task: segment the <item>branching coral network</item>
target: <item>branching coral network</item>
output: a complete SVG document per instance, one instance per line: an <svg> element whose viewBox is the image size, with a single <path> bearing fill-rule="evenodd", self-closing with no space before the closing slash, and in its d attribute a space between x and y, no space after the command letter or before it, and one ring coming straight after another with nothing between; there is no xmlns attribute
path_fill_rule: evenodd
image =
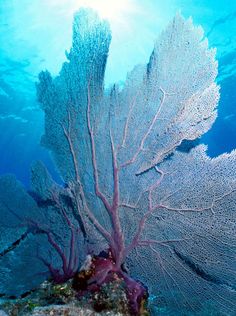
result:
<svg viewBox="0 0 236 316"><path fill-rule="evenodd" d="M132 313L138 316L142 299L147 293L146 287L158 314L169 315L203 315L207 310L234 315L236 296L235 260L236 256L235 220L236 194L236 151L211 159L206 155L206 145L196 145L194 141L210 129L217 116L216 109L219 98L219 88L215 81L217 74L217 66L214 49L210 49L200 27L195 27L191 19L186 20L178 14L162 33L155 46L147 65L138 65L128 74L124 87L116 85L104 90L104 76L111 35L108 23L102 20L91 10L84 9L75 14L72 47L59 75L53 79L48 71L40 73L37 87L38 99L45 114L45 132L42 138L42 145L49 149L63 181L63 186L55 183L42 163L38 162L32 166L32 190L28 192L11 176L0 177L0 205L2 214L0 231L1 235L0 274L1 278L0 291L8 295L18 295L42 282L46 277L51 276L55 282L63 282L75 276L88 255L93 259L94 270L87 282L87 291L95 290L118 277L124 280ZM26 275L21 275L22 265L28 266Z"/></svg>

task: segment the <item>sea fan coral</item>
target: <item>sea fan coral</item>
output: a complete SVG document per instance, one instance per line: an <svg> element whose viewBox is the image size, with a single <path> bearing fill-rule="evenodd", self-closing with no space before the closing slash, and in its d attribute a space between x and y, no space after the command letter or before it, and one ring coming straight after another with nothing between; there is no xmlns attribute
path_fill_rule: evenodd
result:
<svg viewBox="0 0 236 316"><path fill-rule="evenodd" d="M191 19L185 20L178 13L157 41L147 65L136 66L128 76L124 86L115 85L104 92L104 75L111 35L108 23L101 21L93 11L82 9L75 15L72 47L59 75L54 80L48 71L40 73L37 87L38 99L45 114L45 132L41 143L50 150L64 183L64 188L53 181L43 165L38 163L32 167L32 191L29 195L13 177L0 178L1 231L2 236L0 269L1 281L0 291L9 294L18 294L41 280L46 268L57 283L75 276L81 262L89 253L93 272L86 281L87 290L94 290L118 277L125 281L133 315L138 315L142 298L146 295L144 286L133 279L138 279L146 286L159 315L202 315L207 308L216 308L217 312L233 316L236 298L235 243L236 152L225 154L213 159L208 158L205 145L197 145L193 142L210 129L216 117L216 108L219 97L219 88L215 82L217 71L214 49L209 49L201 27L194 27ZM28 263L27 275L19 277L19 269ZM32 279L32 275L40 274L41 278Z"/></svg>

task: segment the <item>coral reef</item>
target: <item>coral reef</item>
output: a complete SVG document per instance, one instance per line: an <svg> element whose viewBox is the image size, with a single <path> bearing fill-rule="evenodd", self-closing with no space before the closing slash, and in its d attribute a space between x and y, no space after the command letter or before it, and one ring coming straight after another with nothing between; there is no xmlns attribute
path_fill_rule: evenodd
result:
<svg viewBox="0 0 236 316"><path fill-rule="evenodd" d="M195 27L191 19L186 20L178 14L162 33L155 46L147 65L136 66L128 76L123 87L116 85L104 90L104 75L111 37L109 25L90 9L82 9L74 17L72 47L58 76L53 79L48 71L41 72L37 86L38 99L45 114L45 131L41 142L51 153L64 185L55 183L41 162L32 166L32 190L28 193L13 176L0 177L0 206L1 210L0 227L0 292L3 297L20 295L36 287L47 278L51 278L55 284L72 283L77 299L91 295L97 300L92 306L98 310L103 308L104 287L119 292L119 283L124 288L130 315L145 315L145 302L149 293L157 312L152 312L162 315L202 315L207 306L214 306L218 313L226 313L233 316L236 298L235 248L236 198L236 151L212 159L207 156L206 147L195 142L210 129L217 115L216 109L219 98L219 87L216 83L217 67L214 49L210 49L200 27ZM111 307L115 304L106 302Z"/></svg>

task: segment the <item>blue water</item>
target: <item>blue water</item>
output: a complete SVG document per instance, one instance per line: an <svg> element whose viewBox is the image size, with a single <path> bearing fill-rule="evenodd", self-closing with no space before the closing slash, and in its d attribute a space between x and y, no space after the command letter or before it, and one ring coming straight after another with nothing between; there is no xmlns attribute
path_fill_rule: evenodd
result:
<svg viewBox="0 0 236 316"><path fill-rule="evenodd" d="M74 10L78 9L81 1L37 0L0 0L0 37L1 41L0 56L0 174L13 173L25 184L29 184L29 166L34 159L41 159L46 163L52 173L56 176L49 154L39 146L40 138L43 131L43 115L37 104L35 93L35 83L39 71L46 68L54 74L58 72L61 64L65 59L64 51L70 47L71 39L71 25ZM146 62L153 46L154 41L163 28L179 9L185 17L192 16L195 23L202 25L212 47L216 47L219 64L219 72L218 81L221 86L221 99L219 105L218 117L212 129L203 137L203 141L208 145L208 152L212 157L225 152L229 152L236 147L236 87L236 1L206 0L170 0L166 1L146 0L127 2L127 8L124 6L118 18L111 16L110 21L113 33L113 39L106 74L106 84L124 80L127 72L136 64Z"/></svg>

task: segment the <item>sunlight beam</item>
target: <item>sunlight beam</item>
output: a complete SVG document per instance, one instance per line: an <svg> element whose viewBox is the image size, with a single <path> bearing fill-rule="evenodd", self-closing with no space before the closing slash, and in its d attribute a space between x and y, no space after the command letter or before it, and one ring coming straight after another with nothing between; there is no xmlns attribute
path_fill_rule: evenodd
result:
<svg viewBox="0 0 236 316"><path fill-rule="evenodd" d="M83 6L92 8L98 12L101 17L109 20L113 20L120 19L120 18L123 14L131 11L132 9L132 4L130 0L119 0L115 1L107 0L80 0L82 1L78 1L79 6Z"/></svg>

